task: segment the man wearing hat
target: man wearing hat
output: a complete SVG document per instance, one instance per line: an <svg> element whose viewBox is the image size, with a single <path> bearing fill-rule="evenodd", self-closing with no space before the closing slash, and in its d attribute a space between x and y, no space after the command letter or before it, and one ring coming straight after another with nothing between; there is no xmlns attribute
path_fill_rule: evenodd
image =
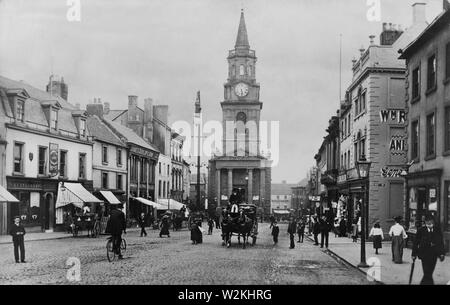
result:
<svg viewBox="0 0 450 305"><path fill-rule="evenodd" d="M111 205L111 208L109 220L108 220L105 232L111 234L113 242L113 247L115 252L118 256L119 259L123 259L120 247L122 239L122 232L126 233L126 223L125 214L120 210L124 207L121 203L120 205Z"/></svg>
<svg viewBox="0 0 450 305"><path fill-rule="evenodd" d="M433 276L438 257L442 263L445 257L445 252L442 232L439 227L435 225L435 221L432 214L427 214L425 218L425 226L420 227L417 232L412 251L412 259L415 260L417 256L422 261L423 277L421 281L421 285L434 285Z"/></svg>
<svg viewBox="0 0 450 305"><path fill-rule="evenodd" d="M24 239L25 231L24 227L20 224L20 217L15 215L14 219L14 223L10 231L10 234L12 237L14 248L14 254L16 263L19 263L19 248L20 250L20 262L25 263L25 252Z"/></svg>

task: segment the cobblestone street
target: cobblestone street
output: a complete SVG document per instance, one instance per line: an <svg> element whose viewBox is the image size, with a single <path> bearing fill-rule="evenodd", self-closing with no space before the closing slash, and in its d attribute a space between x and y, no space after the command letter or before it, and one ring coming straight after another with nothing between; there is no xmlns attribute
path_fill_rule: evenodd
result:
<svg viewBox="0 0 450 305"><path fill-rule="evenodd" d="M203 244L191 245L189 232L185 229L178 232L171 232L171 238L159 238L157 231L148 229L148 237L139 237L139 231L133 230L124 236L128 245L124 255L124 260L109 263L106 257L106 236L93 239L85 237L50 240L32 241L26 243L26 264L14 264L12 244L0 244L0 284L73 284L65 278L69 268L66 264L68 257L77 257L81 263L81 280L78 284L178 284L182 285L201 284L362 284L369 283L361 272L336 261L306 239L304 244L296 243L296 249L290 250L285 224L280 225L280 240L278 246L273 246L268 223L260 224L258 239L256 245L243 250L237 243L237 238L233 237L233 242L230 248L221 246L220 232L215 229L213 235L204 235Z"/></svg>

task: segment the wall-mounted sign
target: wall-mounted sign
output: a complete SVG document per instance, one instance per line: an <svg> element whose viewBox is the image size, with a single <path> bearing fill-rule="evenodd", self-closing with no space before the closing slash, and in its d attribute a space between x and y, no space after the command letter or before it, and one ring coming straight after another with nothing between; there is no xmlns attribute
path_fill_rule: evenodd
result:
<svg viewBox="0 0 450 305"><path fill-rule="evenodd" d="M389 148L392 153L393 151L400 152L405 152L407 149L407 145L406 140L403 136L397 135L391 137Z"/></svg>
<svg viewBox="0 0 450 305"><path fill-rule="evenodd" d="M53 143L49 143L49 172L52 177L56 176L59 174L58 167L58 144Z"/></svg>
<svg viewBox="0 0 450 305"><path fill-rule="evenodd" d="M143 149L139 147L133 146L130 147L130 152L136 154L150 158L154 158L154 160L157 156L158 155L154 152L149 150Z"/></svg>
<svg viewBox="0 0 450 305"><path fill-rule="evenodd" d="M309 196L309 200L312 201L320 201L320 196Z"/></svg>
<svg viewBox="0 0 450 305"><path fill-rule="evenodd" d="M406 114L405 110L388 110L384 109L379 112L380 117L380 121L384 123L388 122L391 123L396 123L400 124L405 122L406 120Z"/></svg>
<svg viewBox="0 0 450 305"><path fill-rule="evenodd" d="M394 178L401 177L402 170L403 169L399 168L383 167L381 170L381 176L384 178Z"/></svg>

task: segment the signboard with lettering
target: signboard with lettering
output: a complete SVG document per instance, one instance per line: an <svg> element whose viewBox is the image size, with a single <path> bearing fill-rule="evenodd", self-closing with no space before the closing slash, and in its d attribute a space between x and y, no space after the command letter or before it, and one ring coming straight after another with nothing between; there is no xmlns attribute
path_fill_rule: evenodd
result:
<svg viewBox="0 0 450 305"><path fill-rule="evenodd" d="M381 176L384 178L394 178L401 177L401 174L403 170L400 168L384 167L382 168L381 169Z"/></svg>
<svg viewBox="0 0 450 305"><path fill-rule="evenodd" d="M345 173L340 174L337 178L337 182L338 184L343 183L345 183L347 179L347 174Z"/></svg>
<svg viewBox="0 0 450 305"><path fill-rule="evenodd" d="M359 178L356 168L353 168L347 171L347 179L359 179Z"/></svg>
<svg viewBox="0 0 450 305"><path fill-rule="evenodd" d="M136 154L150 158L156 159L157 157L157 153L154 152L149 150L144 149L139 147L133 146L130 147L130 152Z"/></svg>
<svg viewBox="0 0 450 305"><path fill-rule="evenodd" d="M320 201L320 196L309 196L309 200L312 201Z"/></svg>
<svg viewBox="0 0 450 305"><path fill-rule="evenodd" d="M380 121L384 123L388 122L389 123L396 123L401 124L405 122L406 120L406 111L404 110L390 110L384 109L379 112L380 117Z"/></svg>
<svg viewBox="0 0 450 305"><path fill-rule="evenodd" d="M49 172L52 177L56 176L59 174L58 167L58 148L59 148L58 144L53 143L49 143Z"/></svg>

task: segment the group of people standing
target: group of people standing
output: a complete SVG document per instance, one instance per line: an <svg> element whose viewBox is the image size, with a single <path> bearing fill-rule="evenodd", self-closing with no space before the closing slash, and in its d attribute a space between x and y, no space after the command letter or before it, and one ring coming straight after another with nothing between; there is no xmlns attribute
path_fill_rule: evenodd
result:
<svg viewBox="0 0 450 305"><path fill-rule="evenodd" d="M306 224L306 223L302 218L298 218L296 221L293 216L292 218L291 216L288 226L287 233L289 234L290 238L290 249L296 248L295 247L295 234L299 235L298 236L298 241L296 242L303 243ZM271 222L270 227L272 229L272 233L274 244L275 245L278 243L279 229L277 222L273 216L271 216L270 219Z"/></svg>

